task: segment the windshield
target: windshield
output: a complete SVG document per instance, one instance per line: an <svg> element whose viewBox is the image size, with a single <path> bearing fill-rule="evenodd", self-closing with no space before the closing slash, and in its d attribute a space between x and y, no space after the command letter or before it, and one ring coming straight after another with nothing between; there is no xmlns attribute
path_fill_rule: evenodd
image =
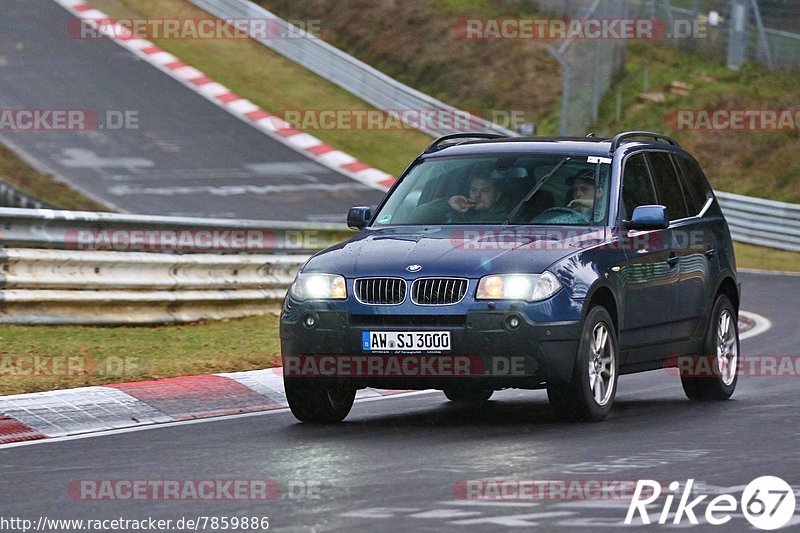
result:
<svg viewBox="0 0 800 533"><path fill-rule="evenodd" d="M471 157L440 158L421 161L412 168L376 215L372 226L403 225L503 224L564 225L600 225L605 223L607 213L610 164L593 162L598 158L561 154L537 155L506 155ZM537 187L535 194L529 195Z"/></svg>

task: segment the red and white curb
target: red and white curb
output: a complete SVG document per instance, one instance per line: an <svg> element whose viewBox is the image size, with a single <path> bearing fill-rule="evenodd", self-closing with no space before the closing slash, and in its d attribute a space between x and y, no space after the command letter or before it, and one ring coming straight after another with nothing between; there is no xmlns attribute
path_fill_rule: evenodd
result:
<svg viewBox="0 0 800 533"><path fill-rule="evenodd" d="M42 439L206 418L283 409L288 407L283 386L282 367L263 370L170 378L152 381L115 384L0 397L0 445ZM399 394L407 391L368 389L357 391L356 400Z"/></svg>
<svg viewBox="0 0 800 533"><path fill-rule="evenodd" d="M86 21L99 20L107 21L96 29L115 42L164 72L198 94L276 140L331 169L376 189L387 190L396 179L387 173L369 166L343 151L334 148L311 135L298 130L282 119L269 113L252 102L240 96L221 84L216 82L197 69L187 65L174 56L147 40L138 37L122 25L110 24L111 18L100 10L95 9L84 0L53 0L78 18Z"/></svg>

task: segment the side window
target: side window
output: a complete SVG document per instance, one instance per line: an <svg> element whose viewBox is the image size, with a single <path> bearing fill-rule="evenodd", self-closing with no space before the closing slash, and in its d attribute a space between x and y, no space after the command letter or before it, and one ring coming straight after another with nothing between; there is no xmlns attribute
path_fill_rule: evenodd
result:
<svg viewBox="0 0 800 533"><path fill-rule="evenodd" d="M704 175L699 165L694 161L688 158L680 156L673 156L673 159L676 163L683 179L684 189L687 193L687 203L689 203L691 215L695 215L699 213L706 203L709 196L707 183Z"/></svg>
<svg viewBox="0 0 800 533"><path fill-rule="evenodd" d="M623 177L621 211L621 219L630 219L635 208L642 205L653 205L658 203L648 168L643 154L635 154L627 159L624 166Z"/></svg>
<svg viewBox="0 0 800 533"><path fill-rule="evenodd" d="M666 206L668 215L670 220L675 220L688 217L689 213L686 204L677 173L669 155L664 152L650 152L648 154L660 203Z"/></svg>

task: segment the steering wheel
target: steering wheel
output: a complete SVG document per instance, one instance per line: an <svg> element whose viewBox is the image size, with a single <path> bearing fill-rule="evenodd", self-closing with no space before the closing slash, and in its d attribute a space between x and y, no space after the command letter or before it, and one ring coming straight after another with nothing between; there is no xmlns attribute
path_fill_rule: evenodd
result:
<svg viewBox="0 0 800 533"><path fill-rule="evenodd" d="M581 221L589 222L588 216L574 209L565 207L551 207L536 216L534 220L544 219L545 220L555 218L561 215L576 216L580 217Z"/></svg>

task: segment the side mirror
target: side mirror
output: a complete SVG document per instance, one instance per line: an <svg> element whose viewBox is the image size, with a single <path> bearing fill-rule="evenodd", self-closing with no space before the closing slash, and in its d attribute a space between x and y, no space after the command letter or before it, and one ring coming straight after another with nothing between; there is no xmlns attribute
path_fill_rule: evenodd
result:
<svg viewBox="0 0 800 533"><path fill-rule="evenodd" d="M625 229L642 230L650 230L665 229L669 227L669 221L666 207L661 205L643 205L635 208L631 220L623 222Z"/></svg>
<svg viewBox="0 0 800 533"><path fill-rule="evenodd" d="M360 230L364 228L371 218L371 211L370 207L360 206L358 207L351 207L348 212L347 219L348 228Z"/></svg>

